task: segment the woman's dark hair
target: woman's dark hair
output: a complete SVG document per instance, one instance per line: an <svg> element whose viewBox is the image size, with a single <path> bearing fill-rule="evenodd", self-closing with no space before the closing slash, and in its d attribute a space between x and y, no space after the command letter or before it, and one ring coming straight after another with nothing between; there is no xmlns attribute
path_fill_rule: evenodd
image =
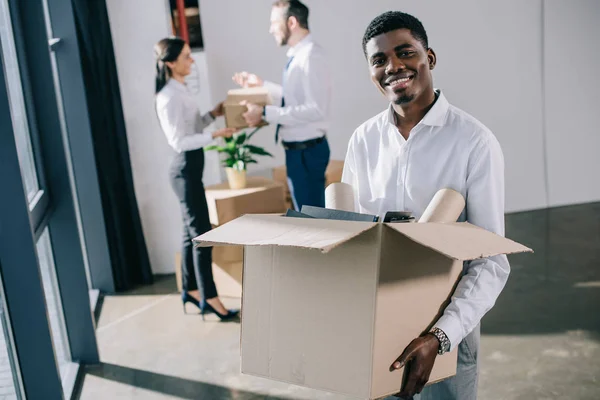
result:
<svg viewBox="0 0 600 400"><path fill-rule="evenodd" d="M184 40L178 37L172 37L168 38L164 38L157 43L154 48L156 60L155 94L158 94L167 83L172 74L170 69L166 64L166 62L173 62L177 60L183 49L186 43Z"/></svg>

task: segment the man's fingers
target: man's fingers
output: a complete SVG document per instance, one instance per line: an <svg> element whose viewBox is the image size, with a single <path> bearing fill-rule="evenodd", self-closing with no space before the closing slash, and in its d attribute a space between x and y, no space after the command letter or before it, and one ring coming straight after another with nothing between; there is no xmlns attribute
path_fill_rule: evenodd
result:
<svg viewBox="0 0 600 400"><path fill-rule="evenodd" d="M428 382L430 377L430 374L428 374L428 375L422 378L421 379L417 384L416 393L421 393L425 386Z"/></svg>
<svg viewBox="0 0 600 400"><path fill-rule="evenodd" d="M412 398L416 392L418 381L419 383L419 377L416 370L412 368L406 382L399 395L402 398Z"/></svg>
<svg viewBox="0 0 600 400"><path fill-rule="evenodd" d="M414 345L414 342L411 342L405 349L402 354L398 357L390 367L390 371L401 369L413 356L414 351L418 348Z"/></svg>

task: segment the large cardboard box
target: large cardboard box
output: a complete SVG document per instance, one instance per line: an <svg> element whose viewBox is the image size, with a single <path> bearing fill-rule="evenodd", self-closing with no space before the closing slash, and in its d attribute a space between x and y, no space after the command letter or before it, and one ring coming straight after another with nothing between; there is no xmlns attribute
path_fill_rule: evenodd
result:
<svg viewBox="0 0 600 400"><path fill-rule="evenodd" d="M280 183L284 186L284 198L287 208L293 209L292 204L291 195L287 181L287 173L286 166L284 165L273 168L273 180ZM343 171L344 161L336 160L330 160L326 170L326 182L325 187L329 186L332 183L342 182L341 181Z"/></svg>
<svg viewBox="0 0 600 400"><path fill-rule="evenodd" d="M226 126L230 128L244 128L249 127L242 115L247 111L247 106L239 104L244 101L264 106L265 105L273 104L271 98L267 89L263 87L259 87L255 88L242 88L229 90L224 105L224 109ZM266 124L265 122L261 126Z"/></svg>
<svg viewBox="0 0 600 400"><path fill-rule="evenodd" d="M283 185L279 183L269 179L261 177L247 177L247 187L242 189L230 189L227 182L220 184L208 186L205 189L211 224L214 226L218 226L228 222L245 214L253 214L278 213L285 212L286 208L283 199Z"/></svg>
<svg viewBox="0 0 600 400"><path fill-rule="evenodd" d="M396 393L400 390L403 370L390 372L389 367L411 341L430 328L443 311L461 274L463 261L500 254L530 251L525 246L466 223L400 223L390 224L296 218L268 215L246 215L195 239L197 245L244 245L244 295L242 300L241 367L243 373L347 395L359 399L375 399ZM433 382L455 375L458 356L455 351L437 358L429 380Z"/></svg>

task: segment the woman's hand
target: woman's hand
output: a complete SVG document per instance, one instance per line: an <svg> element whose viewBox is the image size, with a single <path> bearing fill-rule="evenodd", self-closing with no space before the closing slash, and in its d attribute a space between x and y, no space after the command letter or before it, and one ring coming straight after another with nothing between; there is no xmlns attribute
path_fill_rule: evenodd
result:
<svg viewBox="0 0 600 400"><path fill-rule="evenodd" d="M224 115L224 102L220 102L215 106L213 110L210 111L210 112L214 119L215 118L219 117Z"/></svg>
<svg viewBox="0 0 600 400"><path fill-rule="evenodd" d="M238 129L236 128L224 128L216 131L212 133L212 135L213 139L221 137L228 138L238 131Z"/></svg>

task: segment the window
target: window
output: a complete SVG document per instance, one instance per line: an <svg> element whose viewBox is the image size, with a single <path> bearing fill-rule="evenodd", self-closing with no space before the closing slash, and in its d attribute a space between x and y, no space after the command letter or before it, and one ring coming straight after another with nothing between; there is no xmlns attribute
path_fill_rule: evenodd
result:
<svg viewBox="0 0 600 400"><path fill-rule="evenodd" d="M60 292L56 276L53 252L48 228L45 228L36 245L38 254L39 262L47 308L55 354L61 377L64 380L69 371L71 357L69 353L65 324L63 314Z"/></svg>
<svg viewBox="0 0 600 400"><path fill-rule="evenodd" d="M5 0L0 0L0 33L6 79L8 90L13 127L22 174L25 185L26 195L31 209L40 190L40 186L33 154L33 149L21 83L20 71L15 46L8 5Z"/></svg>
<svg viewBox="0 0 600 400"><path fill-rule="evenodd" d="M190 48L194 49L203 49L204 46L203 41L199 8L198 0L182 0L184 4L185 13L184 13L188 31ZM179 15L177 5L177 0L170 0L172 32L176 36L182 36Z"/></svg>

